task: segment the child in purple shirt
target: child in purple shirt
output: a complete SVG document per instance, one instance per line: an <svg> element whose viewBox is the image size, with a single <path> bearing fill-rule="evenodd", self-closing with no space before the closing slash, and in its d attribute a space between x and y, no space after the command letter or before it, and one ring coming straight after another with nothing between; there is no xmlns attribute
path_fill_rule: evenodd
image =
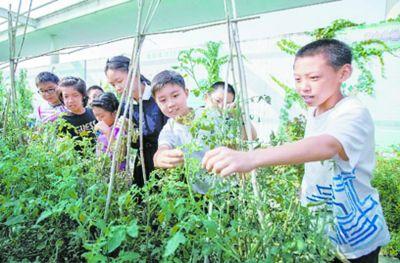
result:
<svg viewBox="0 0 400 263"><path fill-rule="evenodd" d="M98 121L95 127L95 130L98 131L97 146L97 152L106 152L108 148L116 139L119 132L119 127L115 127L112 137L111 134L117 113L119 103L116 97L113 93L109 92L105 92L97 98L92 101L91 105L95 116ZM119 169L121 170L125 170L126 162L124 159L120 164ZM110 155L112 155L112 151L110 148Z"/></svg>

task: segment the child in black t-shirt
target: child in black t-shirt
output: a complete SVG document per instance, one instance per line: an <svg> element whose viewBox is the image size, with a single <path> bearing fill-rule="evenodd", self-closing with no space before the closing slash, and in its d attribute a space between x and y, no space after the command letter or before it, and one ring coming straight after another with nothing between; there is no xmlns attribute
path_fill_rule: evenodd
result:
<svg viewBox="0 0 400 263"><path fill-rule="evenodd" d="M69 133L71 137L75 138L81 142L84 138L89 138L93 145L95 144L95 140L94 127L97 122L92 110L89 108L85 108L87 104L88 98L86 90L86 86L85 82L81 79L76 77L65 77L60 81L59 86L61 91L60 95L60 99L65 106L69 111L69 112L61 118L65 119L72 126L63 128L63 132Z"/></svg>

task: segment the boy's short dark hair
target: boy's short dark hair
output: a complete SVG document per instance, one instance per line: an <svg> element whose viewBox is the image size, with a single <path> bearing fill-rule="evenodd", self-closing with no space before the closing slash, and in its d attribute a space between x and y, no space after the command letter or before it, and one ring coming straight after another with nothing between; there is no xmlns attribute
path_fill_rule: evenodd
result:
<svg viewBox="0 0 400 263"><path fill-rule="evenodd" d="M86 107L88 101L88 97L86 88L86 84L85 81L78 77L69 76L61 79L61 80L59 83L59 87L71 87L73 88L80 93L83 97L83 106ZM60 94L59 98L62 103L64 104L61 91Z"/></svg>
<svg viewBox="0 0 400 263"><path fill-rule="evenodd" d="M184 79L178 72L171 70L164 70L156 75L153 79L152 82L152 89L151 89L153 97L155 96L156 92L160 90L167 84L173 84L177 85L183 89L185 89L185 83Z"/></svg>
<svg viewBox="0 0 400 263"><path fill-rule="evenodd" d="M225 82L223 81L217 81L211 85L209 93L212 93L216 90L220 88L224 89L225 87ZM233 101L235 101L236 93L234 87L230 84L228 82L227 87L227 92L232 94L233 96Z"/></svg>
<svg viewBox="0 0 400 263"><path fill-rule="evenodd" d="M102 89L101 87L97 85L93 85L87 89L87 93L88 93L92 90L99 90L104 93L103 87Z"/></svg>
<svg viewBox="0 0 400 263"><path fill-rule="evenodd" d="M315 56L313 55L323 54L325 55L330 65L336 70L346 64L351 64L352 60L352 52L350 47L345 43L335 39L319 39L308 44L304 46L299 50L297 52L295 58L296 59L300 57Z"/></svg>
<svg viewBox="0 0 400 263"><path fill-rule="evenodd" d="M129 72L130 60L128 57L121 55L117 56L115 56L109 59L107 59L105 68L105 72L106 74L108 70L116 70L124 72ZM151 85L150 80L148 80L145 76L141 74L140 77L141 84L142 83L146 85Z"/></svg>
<svg viewBox="0 0 400 263"><path fill-rule="evenodd" d="M50 72L44 71L46 72L41 72L36 76L35 81L36 86L39 86L39 84L47 82L50 82L55 84L58 85L59 81L59 80L58 76Z"/></svg>

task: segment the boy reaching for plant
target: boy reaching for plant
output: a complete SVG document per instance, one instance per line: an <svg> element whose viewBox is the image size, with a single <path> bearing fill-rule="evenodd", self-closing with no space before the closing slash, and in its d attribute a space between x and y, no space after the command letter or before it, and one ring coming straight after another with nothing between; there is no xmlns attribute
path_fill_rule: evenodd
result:
<svg viewBox="0 0 400 263"><path fill-rule="evenodd" d="M154 156L154 161L155 167L162 168L172 168L177 166L183 162L183 153L180 149L175 149L177 146L182 145L184 140L189 136L189 130L184 125L177 122L176 118L190 114L192 110L187 106L187 100L189 91L186 89L184 80L182 76L176 72L167 70L165 70L155 76L152 82L152 94L155 99L158 106L164 115L170 118L161 131L158 140L158 148ZM176 141L181 138L183 140Z"/></svg>
<svg viewBox="0 0 400 263"><path fill-rule="evenodd" d="M164 115L169 118L167 122L161 131L158 140L158 149L154 156L154 161L155 167L162 168L172 168L176 167L184 162L184 152L179 147L195 142L199 143L201 149L197 149L190 153L190 157L196 158L200 161L209 147L204 143L193 137L190 131L190 123L195 119L201 115L202 111L195 111L187 105L187 101L189 92L185 85L183 77L177 72L169 70L165 70L156 75L152 81L152 94L158 106ZM192 185L195 191L202 194L206 193L211 186L211 177L206 175L201 175L202 179L196 178ZM196 131L200 133L203 131Z"/></svg>
<svg viewBox="0 0 400 263"><path fill-rule="evenodd" d="M295 56L294 71L296 90L310 108L304 139L296 142L276 147L260 149L246 152L235 151L224 147L217 148L206 153L202 162L205 169L227 176L237 172L248 172L256 168L266 166L296 164L305 163L305 171L301 188L301 201L303 205L313 205L314 209L326 207L330 210L334 223L327 233L332 242L350 262L378 262L378 256L380 247L388 243L390 238L379 200L378 191L372 187L370 183L374 166L374 128L371 116L366 108L355 98L343 96L341 92L341 84L351 76L352 70L351 62L352 56L351 50L345 43L332 39L321 39L308 44L300 49Z"/></svg>

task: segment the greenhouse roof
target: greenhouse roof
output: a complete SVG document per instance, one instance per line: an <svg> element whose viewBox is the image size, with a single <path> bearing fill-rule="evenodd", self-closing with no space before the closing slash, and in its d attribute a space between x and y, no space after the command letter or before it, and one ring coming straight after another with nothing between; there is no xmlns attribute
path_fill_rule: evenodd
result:
<svg viewBox="0 0 400 263"><path fill-rule="evenodd" d="M21 5L16 47L20 46L25 25L28 20L24 45L20 57L32 57L52 51L75 46L100 43L126 37L135 36L138 6L136 0L34 0L32 4L29 19L28 14L30 1L23 1ZM148 33L160 33L175 29L180 29L198 25L205 25L225 20L224 0L165 0L160 3L150 27ZM293 8L330 2L339 0L250 0L236 0L235 2L238 18L244 18L264 13ZM12 3L11 15L14 19L18 9L18 1L7 0L0 3L0 51L0 61L7 61L9 57L8 28L8 15L9 4ZM144 13L146 13L152 1L145 0Z"/></svg>

